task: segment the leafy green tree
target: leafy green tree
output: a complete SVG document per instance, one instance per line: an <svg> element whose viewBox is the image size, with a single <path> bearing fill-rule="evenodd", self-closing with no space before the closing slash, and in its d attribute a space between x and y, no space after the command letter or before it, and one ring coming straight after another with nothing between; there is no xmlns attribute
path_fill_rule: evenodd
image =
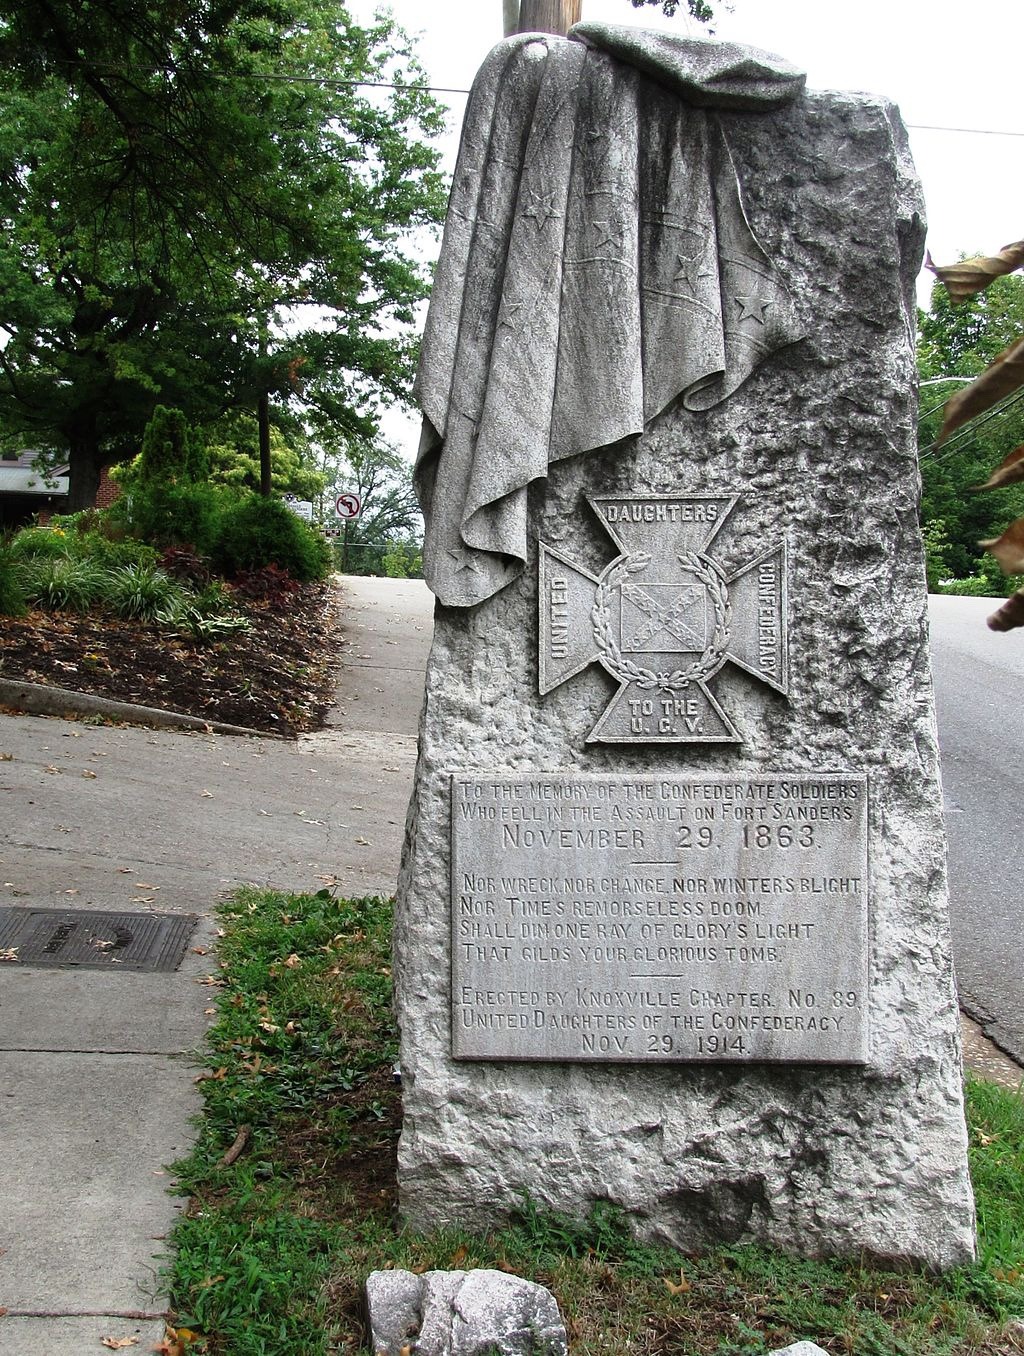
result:
<svg viewBox="0 0 1024 1356"><path fill-rule="evenodd" d="M262 396L299 408L319 404L341 429L371 435L378 398L405 396L414 348L412 310L425 291L423 270L405 248L409 232L439 219L443 204L434 151L423 141L442 126L405 39L388 20L363 30L333 0L196 0L187 6L154 0L0 0L0 426L70 462L72 507L91 503L101 466L134 455L156 404L180 407L190 424L206 424L230 408L255 409ZM396 83L388 95L361 82Z"/></svg>
<svg viewBox="0 0 1024 1356"><path fill-rule="evenodd" d="M246 412L236 412L223 418L206 432L208 457L210 462L210 479L215 482L255 491L260 488L260 465L257 420ZM317 469L305 435L299 427L291 427L287 432L275 426L270 429L271 489L274 495L292 494L303 500L315 501L321 498L328 479L328 475Z"/></svg>
<svg viewBox="0 0 1024 1356"><path fill-rule="evenodd" d="M572 24L586 17L583 0L503 0L504 33L525 32L536 30L567 33ZM713 10L706 0L684 0L684 9L698 21L708 23L713 17ZM679 9L680 0L629 0L634 8L642 8L646 5L658 5L666 16L673 17Z"/></svg>
<svg viewBox="0 0 1024 1356"><path fill-rule="evenodd" d="M713 11L710 5L703 0L686 0L686 8L691 16L701 22L707 23L713 19ZM674 17L679 8L679 0L629 0L634 8L641 8L645 5L655 5L660 7L666 16Z"/></svg>
<svg viewBox="0 0 1024 1356"><path fill-rule="evenodd" d="M961 382L944 383L938 378L972 378L983 372L1024 328L1024 278L1013 274L998 279L982 294L954 305L943 285L933 287L930 310L919 314L918 362L921 380L931 383L922 389L922 415L919 431L922 479L922 520L926 527L941 522L946 539L941 556L949 573L959 578L978 575L983 553L978 541L998 536L1007 523L1024 512L1024 490L1014 486L978 496L970 491L984 481L1011 449L1024 442L1024 400L1010 401L963 427L940 446L938 440L944 403L963 386Z"/></svg>

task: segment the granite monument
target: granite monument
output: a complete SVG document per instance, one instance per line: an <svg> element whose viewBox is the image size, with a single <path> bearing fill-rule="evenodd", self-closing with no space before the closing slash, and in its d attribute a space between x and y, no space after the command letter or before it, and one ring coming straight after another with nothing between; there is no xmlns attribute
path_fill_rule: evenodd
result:
<svg viewBox="0 0 1024 1356"><path fill-rule="evenodd" d="M974 1215L968 1173L917 499L912 291L924 240L919 192L897 111L881 98L805 91L801 73L763 51L584 23L564 38L520 34L491 53L471 94L417 383L425 426L417 474L427 525L425 571L438 603L396 917L396 978L405 1114L399 1161L402 1209L413 1222L489 1228L530 1193L538 1203L579 1217L600 1200L619 1206L638 1233L685 1248L759 1239L802 1254L864 1254L946 1267L974 1256Z"/></svg>

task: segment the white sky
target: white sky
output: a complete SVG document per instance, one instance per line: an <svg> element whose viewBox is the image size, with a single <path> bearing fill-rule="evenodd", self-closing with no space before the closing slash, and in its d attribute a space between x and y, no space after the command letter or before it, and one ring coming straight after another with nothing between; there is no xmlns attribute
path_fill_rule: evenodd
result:
<svg viewBox="0 0 1024 1356"><path fill-rule="evenodd" d="M962 252L994 252L1005 244L1024 237L1024 136L973 135L923 130L924 125L1024 133L1024 119L1018 94L1024 47L1024 9L1019 0L989 0L977 9L961 0L728 0L713 0L716 37L766 48L806 70L810 88L866 91L890 97L900 106L924 189L929 223L928 245L937 263L952 262ZM408 33L421 35L417 49L433 85L466 89L489 48L502 37L502 0L389 0L388 6ZM583 0L584 18L694 33L706 31L680 13L671 21L654 5L635 10L627 0ZM451 172L465 100L459 95L442 95L452 110L453 133L446 146L446 169ZM375 0L349 0L349 10L360 22L369 19L378 6ZM918 293L925 305L930 285L926 274Z"/></svg>

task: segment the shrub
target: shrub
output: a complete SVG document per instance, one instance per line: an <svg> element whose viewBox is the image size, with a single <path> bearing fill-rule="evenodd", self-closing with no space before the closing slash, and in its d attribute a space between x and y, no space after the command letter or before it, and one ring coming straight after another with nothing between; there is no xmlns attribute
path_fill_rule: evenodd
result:
<svg viewBox="0 0 1024 1356"><path fill-rule="evenodd" d="M187 545L166 547L160 556L160 567L178 581L194 587L208 585L211 578L210 560Z"/></svg>
<svg viewBox="0 0 1024 1356"><path fill-rule="evenodd" d="M383 555L381 564L385 575L391 578L399 578L420 577L422 572L422 555L414 545L400 542L391 542L387 547Z"/></svg>
<svg viewBox="0 0 1024 1356"><path fill-rule="evenodd" d="M234 590L238 596L265 604L273 611L286 609L291 598L300 587L298 581L291 575L274 563L260 568L242 571L235 577Z"/></svg>
<svg viewBox="0 0 1024 1356"><path fill-rule="evenodd" d="M150 568L156 564L158 553L154 548L136 539L115 540L99 532L82 533L73 543L72 550L77 557L86 557L109 569L127 566Z"/></svg>
<svg viewBox="0 0 1024 1356"><path fill-rule="evenodd" d="M51 515L48 525L52 528L68 533L80 534L99 530L104 517L103 511L94 507L90 507L73 513Z"/></svg>
<svg viewBox="0 0 1024 1356"><path fill-rule="evenodd" d="M53 558L37 555L24 558L18 562L15 575L27 601L43 608L84 612L103 596L108 583L108 572L91 560L64 556Z"/></svg>
<svg viewBox="0 0 1024 1356"><path fill-rule="evenodd" d="M32 558L41 558L54 559L68 556L72 550L73 537L58 528L31 527L23 529L14 536L8 548L12 559L17 560L26 560Z"/></svg>
<svg viewBox="0 0 1024 1356"><path fill-rule="evenodd" d="M17 576L17 568L8 548L0 548L0 615L10 617L23 616L27 611L24 593Z"/></svg>
<svg viewBox="0 0 1024 1356"><path fill-rule="evenodd" d="M133 536L156 547L185 546L200 554L211 556L216 548L224 513L237 502L238 493L224 487L201 484L185 484L171 485L151 484L134 490L115 505Z"/></svg>
<svg viewBox="0 0 1024 1356"><path fill-rule="evenodd" d="M330 568L330 553L327 543L279 500L254 494L232 507L223 517L215 559L231 575L273 564L302 581L325 578Z"/></svg>
<svg viewBox="0 0 1024 1356"><path fill-rule="evenodd" d="M155 408L144 432L138 464L135 470L136 484L141 487L199 482L209 474L209 459L203 445L190 431L183 413L180 409L161 406Z"/></svg>
<svg viewBox="0 0 1024 1356"><path fill-rule="evenodd" d="M998 596L993 591L990 582L980 575L956 579L944 579L939 586L939 593L956 596L967 596L990 597Z"/></svg>

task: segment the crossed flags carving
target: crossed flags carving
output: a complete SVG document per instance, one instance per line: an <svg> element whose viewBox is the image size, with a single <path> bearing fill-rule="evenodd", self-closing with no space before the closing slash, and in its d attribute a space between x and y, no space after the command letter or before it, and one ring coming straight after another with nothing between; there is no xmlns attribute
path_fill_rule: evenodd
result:
<svg viewBox="0 0 1024 1356"><path fill-rule="evenodd" d="M623 743L704 743L743 742L711 689L717 674L730 663L782 694L789 692L786 616L786 554L784 542L770 548L728 577L708 549L738 503L738 496L649 496L625 499L604 497L587 500L620 553L597 577L542 541L539 545L539 682L543 696L597 661L619 682L619 689L590 732L588 742Z"/></svg>

